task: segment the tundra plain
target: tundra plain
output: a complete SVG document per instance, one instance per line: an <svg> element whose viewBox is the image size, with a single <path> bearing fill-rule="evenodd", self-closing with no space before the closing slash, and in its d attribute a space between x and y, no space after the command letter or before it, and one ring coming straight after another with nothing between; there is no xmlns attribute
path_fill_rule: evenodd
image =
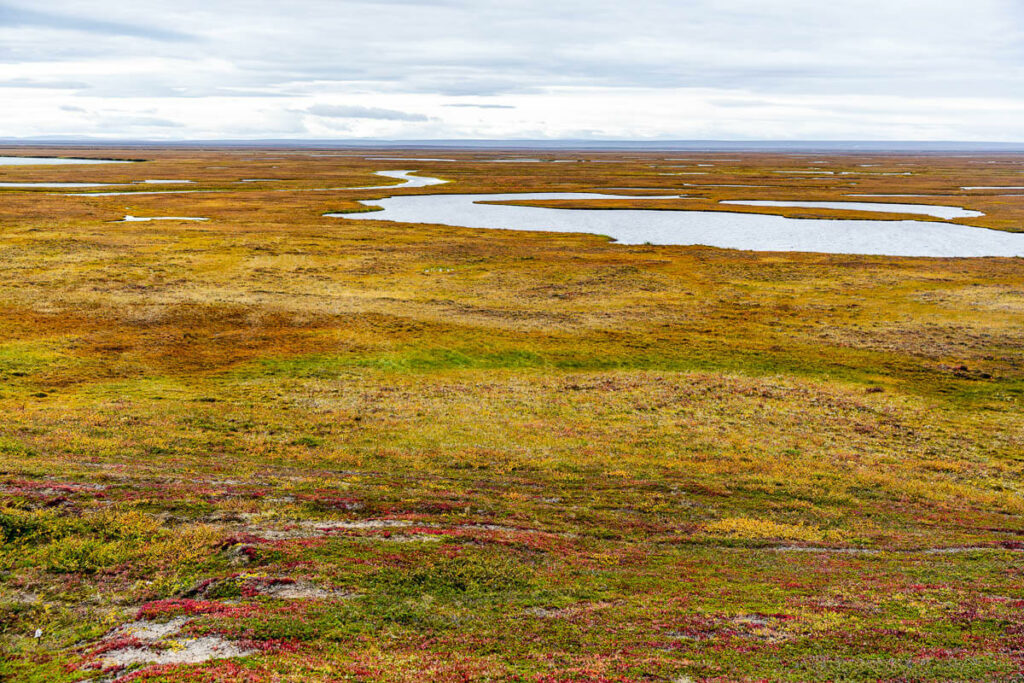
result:
<svg viewBox="0 0 1024 683"><path fill-rule="evenodd" d="M519 681L528 682L1021 680L1024 668L1024 258L925 258L738 251L696 246L621 245L598 235L490 230L326 217L326 213L373 210L358 202L399 194L615 191L687 197L574 201L569 206L765 213L793 217L904 220L908 215L805 207L722 205L719 200L923 202L982 212L952 223L1024 233L1024 155L839 155L250 149L11 149L0 155L132 159L138 163L0 167L0 183L102 183L106 197L73 188L0 187L0 678L15 681ZM444 185L396 187L376 173L400 169L449 181ZM122 222L125 216L207 218Z"/></svg>

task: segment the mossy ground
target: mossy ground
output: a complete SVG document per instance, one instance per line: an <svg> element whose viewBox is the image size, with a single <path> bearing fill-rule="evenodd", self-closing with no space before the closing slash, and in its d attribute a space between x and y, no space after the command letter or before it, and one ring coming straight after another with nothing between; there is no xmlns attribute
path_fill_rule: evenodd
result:
<svg viewBox="0 0 1024 683"><path fill-rule="evenodd" d="M21 190L0 195L0 680L311 681L1018 680L1024 673L1024 264L1021 259L926 259L741 252L695 247L621 246L597 236L490 231L323 218L383 192L276 192L272 189L378 185L371 172L398 165L284 150L127 150L123 157L152 159L137 165L0 169L8 180L129 180L182 177L223 193L88 198ZM706 198L835 198L847 192L942 193L938 201L987 212L970 225L1024 230L1024 201L958 187L1018 184L1021 158L905 157L829 157L830 168L864 175L795 179L774 172L806 167L806 160L763 154L728 163L704 154L706 176L658 176L676 155L582 156L578 164L488 164L484 154L456 153L459 163L400 162L456 182L412 192L497 192L769 181L778 188L688 188ZM123 623L187 616L185 634L216 636L246 648L245 658L103 670L105 653L132 645L109 635ZM210 216L208 223L111 223L125 214ZM269 186L231 184L248 177L285 179Z"/></svg>

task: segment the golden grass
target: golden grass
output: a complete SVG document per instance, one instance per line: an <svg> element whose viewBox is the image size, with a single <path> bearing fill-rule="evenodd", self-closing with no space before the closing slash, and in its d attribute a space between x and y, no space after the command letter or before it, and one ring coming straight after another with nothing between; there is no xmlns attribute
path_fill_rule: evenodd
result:
<svg viewBox="0 0 1024 683"><path fill-rule="evenodd" d="M827 680L991 678L1013 672L1016 628L1024 512L1024 269L1021 259L938 259L746 252L682 246L622 246L591 235L496 231L325 218L321 215L388 192L279 192L233 181L275 176L292 189L368 185L393 164L293 150L104 150L102 155L151 159L131 167L0 168L2 180L189 178L223 193L94 198L0 191L0 529L5 529L0 584L0 674L28 680L76 680L91 675L82 642L98 643L116 615L125 622L145 603L157 614L191 614L198 629L260 641L266 652L241 664L210 664L165 674L260 680L414 680L427 669L439 680L671 680L675 678ZM700 197L664 205L692 208L725 198L838 199L848 192L942 192L940 201L988 212L968 224L1021 231L1024 202L959 186L1013 184L1019 157L984 166L961 157L830 157L835 171L914 172L914 176L832 176L816 182L777 174L806 162L782 155L745 155L699 176L659 176L666 154L641 154L620 163L528 164L484 164L485 153L455 152L458 164L399 163L455 182L402 192L506 192L688 183L774 183L775 188L686 188ZM350 602L278 604L259 592L261 577L293 577L359 593ZM198 584L231 580L247 589L239 604L203 598ZM112 223L126 214L209 216L208 223ZM786 553L791 546L879 550L879 555ZM982 547L988 554L921 554L950 546ZM47 656L33 649L35 623L45 626ZM341 521L371 524L328 533L314 526ZM409 524L375 528L381 519Z"/></svg>

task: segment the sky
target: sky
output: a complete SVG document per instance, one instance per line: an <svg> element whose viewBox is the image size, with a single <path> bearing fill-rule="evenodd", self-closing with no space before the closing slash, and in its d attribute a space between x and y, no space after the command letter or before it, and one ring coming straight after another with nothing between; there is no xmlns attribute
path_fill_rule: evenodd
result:
<svg viewBox="0 0 1024 683"><path fill-rule="evenodd" d="M1024 0L429 0L0 0L0 138L81 137L164 140L241 139L326 139L839 140L1024 141Z"/></svg>

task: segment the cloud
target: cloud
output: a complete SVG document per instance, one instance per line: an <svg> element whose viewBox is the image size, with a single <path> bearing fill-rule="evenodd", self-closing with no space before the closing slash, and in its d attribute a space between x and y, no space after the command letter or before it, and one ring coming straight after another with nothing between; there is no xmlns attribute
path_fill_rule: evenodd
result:
<svg viewBox="0 0 1024 683"><path fill-rule="evenodd" d="M97 34L133 37L159 41L190 42L196 40L195 36L185 33L152 26L145 26L95 19L74 15L46 12L3 4L0 4L0 26L11 27L41 27L50 29Z"/></svg>
<svg viewBox="0 0 1024 683"><path fill-rule="evenodd" d="M716 98L709 100L709 103L719 107L728 108L738 108L761 107L771 106L772 102L764 99L748 98L737 98Z"/></svg>
<svg viewBox="0 0 1024 683"><path fill-rule="evenodd" d="M39 80L27 78L11 78L13 79L0 80L0 88L31 88L61 90L82 90L90 87L87 83L80 81L52 80Z"/></svg>
<svg viewBox="0 0 1024 683"><path fill-rule="evenodd" d="M512 105L494 104L459 103L455 103L453 104L444 104L443 107L456 108L466 108L489 109L515 109L516 107Z"/></svg>
<svg viewBox="0 0 1024 683"><path fill-rule="evenodd" d="M427 121L428 117L422 114L411 113L400 111L373 107L319 104L311 106L304 111L308 113L319 117L349 119L369 119L393 121Z"/></svg>
<svg viewBox="0 0 1024 683"><path fill-rule="evenodd" d="M136 0L0 0L0 80L5 107L0 108L0 130L21 136L89 131L87 120L59 107L72 102L94 112L112 108L181 124L178 135L204 137L313 135L322 130L354 135L473 137L543 137L575 135L646 138L821 136L834 139L890 136L1024 139L1024 4L1017 0L848 0L839 4L812 0L559 0L291 0L288 4L262 0Z"/></svg>
<svg viewBox="0 0 1024 683"><path fill-rule="evenodd" d="M149 116L119 115L103 115L96 118L96 122L101 129L109 130L145 128L181 128L185 126L182 123L164 118Z"/></svg>

